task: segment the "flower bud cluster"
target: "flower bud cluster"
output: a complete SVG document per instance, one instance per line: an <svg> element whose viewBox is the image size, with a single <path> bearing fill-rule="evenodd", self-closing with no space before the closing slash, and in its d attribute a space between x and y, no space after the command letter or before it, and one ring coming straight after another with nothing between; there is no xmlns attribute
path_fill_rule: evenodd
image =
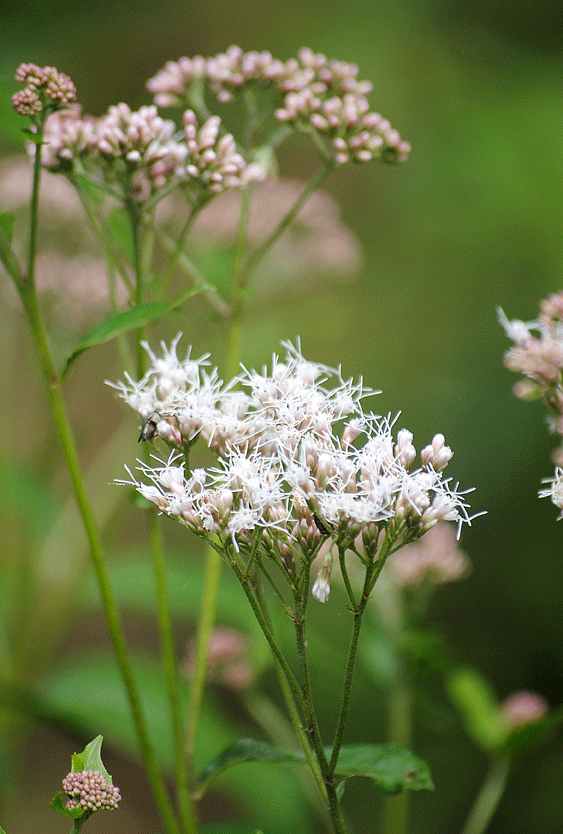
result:
<svg viewBox="0 0 563 834"><path fill-rule="evenodd" d="M503 311L499 309L499 320L507 335L513 341L513 346L505 353L504 364L510 370L525 377L514 386L514 394L521 399L528 400L541 399L547 411L551 430L562 439L560 446L552 453L552 459L559 468L563 465L563 291L552 295L540 302L540 310L537 320L529 322L517 320L509 321Z"/></svg>
<svg viewBox="0 0 563 834"><path fill-rule="evenodd" d="M69 810L80 808L91 813L100 809L113 810L117 808L121 801L121 797L119 788L108 782L102 774L97 771L85 770L80 772L72 772L67 774L62 783L63 791L69 798L66 805Z"/></svg>
<svg viewBox="0 0 563 834"><path fill-rule="evenodd" d="M160 106L177 106L189 101L193 86L205 80L221 102L228 102L245 87L272 88L276 101L273 115L279 121L306 132L314 131L326 144L326 150L338 165L351 161L363 162L378 157L388 161L404 161L412 148L384 117L371 111L367 97L373 88L371 82L358 80L358 66L337 60L332 60L307 48L299 50L297 57L284 62L274 58L269 52L243 52L238 46L231 46L226 52L210 58L182 58L177 62L170 62L147 82L147 87L155 96L155 103Z"/></svg>
<svg viewBox="0 0 563 834"><path fill-rule="evenodd" d="M131 475L129 483L158 508L204 538L210 538L225 549L249 554L258 536L265 555L278 555L287 566L295 557L309 564L324 541L335 540L341 548L350 548L361 533L365 551L375 557L383 530L396 544L415 540L441 520L470 523L463 494L441 475L452 453L439 434L425 450L425 461L416 468L412 434L402 429L394 443L390 419L363 413L362 399L375 393L358 382L343 379L340 370L306 361L297 347L285 342L286 358L273 357L271 371L244 370L227 385L222 384L216 371L204 371L205 360L177 359L177 338L160 359L147 347L153 364L140 383L128 378L115 386L120 394L151 427L148 437L159 436L174 450L166 461L155 458L155 466L141 463L142 481ZM217 454L217 465L208 469L185 470L183 454L200 435ZM317 583L317 598L326 600L332 564L325 560L324 572Z"/></svg>
<svg viewBox="0 0 563 834"><path fill-rule="evenodd" d="M43 165L53 171L71 171L74 165L101 168L105 179L113 183L120 181L129 182L136 200L142 201L167 185L188 180L192 182L204 193L213 193L240 186L262 174L257 166L248 164L237 151L231 134L221 135L220 117L211 117L199 129L194 114L189 110L184 116L184 132L178 134L174 121L162 119L154 105L144 106L134 112L125 102L110 107L105 115L97 119L87 115L82 115L79 107L64 112L52 114L46 122L41 153Z"/></svg>
<svg viewBox="0 0 563 834"><path fill-rule="evenodd" d="M197 119L193 111L187 110L183 116L183 121L187 152L187 158L185 170L188 177L196 180L210 193L216 194L224 191L243 186L253 179L263 179L264 173L258 165L248 164L244 158L237 150L233 136L229 134L220 135L221 119L217 116L210 116L198 130Z"/></svg>
<svg viewBox="0 0 563 834"><path fill-rule="evenodd" d="M40 67L32 63L21 63L16 72L16 80L26 86L11 97L12 105L19 114L33 116L45 109L49 111L57 110L70 104L76 100L76 89L74 84L68 76L49 66Z"/></svg>

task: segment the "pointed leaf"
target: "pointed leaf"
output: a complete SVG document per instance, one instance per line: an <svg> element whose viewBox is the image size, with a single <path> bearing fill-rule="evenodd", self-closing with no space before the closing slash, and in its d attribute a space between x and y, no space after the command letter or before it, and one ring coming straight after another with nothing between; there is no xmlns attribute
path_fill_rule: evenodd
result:
<svg viewBox="0 0 563 834"><path fill-rule="evenodd" d="M99 772L106 780L110 784L112 784L112 778L105 768L101 759L101 748L103 740L103 736L99 735L91 741L80 754L73 754L71 758L72 764L72 773L79 773L85 770L90 770Z"/></svg>
<svg viewBox="0 0 563 834"><path fill-rule="evenodd" d="M82 352L94 346L108 342L117 336L124 334L157 320L169 312L179 307L192 296L209 289L208 286L199 286L191 288L172 301L150 302L110 316L97 325L85 335L67 358L61 374L61 380L66 375L71 365Z"/></svg>

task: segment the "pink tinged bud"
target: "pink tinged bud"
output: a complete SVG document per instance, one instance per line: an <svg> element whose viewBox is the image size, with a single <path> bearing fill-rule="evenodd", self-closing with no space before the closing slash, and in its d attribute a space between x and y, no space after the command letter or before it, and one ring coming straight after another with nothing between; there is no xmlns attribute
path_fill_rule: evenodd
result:
<svg viewBox="0 0 563 834"><path fill-rule="evenodd" d="M546 699L538 693L529 691L521 691L511 694L502 704L502 711L510 726L520 726L537 720L547 713L549 705Z"/></svg>
<svg viewBox="0 0 563 834"><path fill-rule="evenodd" d="M443 470L451 459L453 455L452 449L445 445L445 437L441 434L437 434L433 439L431 444L423 449L421 453L421 460L424 467L431 467L437 472Z"/></svg>
<svg viewBox="0 0 563 834"><path fill-rule="evenodd" d="M169 467L160 473L159 480L163 487L178 496L181 496L185 490L184 471L182 467Z"/></svg>
<svg viewBox="0 0 563 834"><path fill-rule="evenodd" d="M323 564L318 574L312 589L312 594L319 602L323 603L328 600L330 593L330 581L333 563L333 558L330 552L325 557Z"/></svg>

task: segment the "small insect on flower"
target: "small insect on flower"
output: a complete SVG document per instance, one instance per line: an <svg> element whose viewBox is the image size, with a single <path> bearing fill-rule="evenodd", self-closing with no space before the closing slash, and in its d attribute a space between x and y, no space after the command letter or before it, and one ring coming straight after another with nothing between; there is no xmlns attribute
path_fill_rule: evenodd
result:
<svg viewBox="0 0 563 834"><path fill-rule="evenodd" d="M314 522L317 528L322 535L330 536L331 532L317 515L313 515Z"/></svg>
<svg viewBox="0 0 563 834"><path fill-rule="evenodd" d="M153 440L157 435L157 419L161 416L155 412L143 423L139 437L137 442Z"/></svg>

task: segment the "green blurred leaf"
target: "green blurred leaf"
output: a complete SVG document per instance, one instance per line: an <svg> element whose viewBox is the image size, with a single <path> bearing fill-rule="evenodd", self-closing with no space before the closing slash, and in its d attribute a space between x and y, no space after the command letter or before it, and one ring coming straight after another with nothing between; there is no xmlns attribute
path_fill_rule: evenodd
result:
<svg viewBox="0 0 563 834"><path fill-rule="evenodd" d="M536 720L510 729L508 737L502 749L505 754L519 757L525 755L549 741L557 730L563 723L563 706L550 711Z"/></svg>
<svg viewBox="0 0 563 834"><path fill-rule="evenodd" d="M381 790L388 793L396 793L402 790L411 790L434 789L428 766L407 749L391 744L371 745L347 745L341 748L335 774L336 780L340 781L356 776L363 776L372 779ZM207 765L198 778L198 796L203 796L211 783L217 776L232 765L250 761L258 761L262 763L303 764L306 760L303 752L282 750L269 744L251 739L244 738L238 740L223 751ZM326 757L330 757L329 749Z"/></svg>
<svg viewBox="0 0 563 834"><path fill-rule="evenodd" d="M248 821L243 822L228 822L203 826L201 830L203 834L262 834L262 831L256 827L256 825Z"/></svg>
<svg viewBox="0 0 563 834"><path fill-rule="evenodd" d="M209 762L197 779L198 787L197 795L200 799L205 793L214 779L225 770L233 765L251 761L257 761L267 763L301 763L305 760L303 754L282 750L267 743L246 738L240 738Z"/></svg>
<svg viewBox="0 0 563 834"><path fill-rule="evenodd" d="M12 214L5 212L0 213L0 227L4 233L11 246L12 241L14 224L14 218Z"/></svg>
<svg viewBox="0 0 563 834"><path fill-rule="evenodd" d="M171 301L152 302L140 305L128 310L113 314L98 324L85 335L76 346L66 360L60 378L64 378L70 367L80 354L90 348L110 341L117 336L127 333L157 320L169 312L179 307L191 297L207 289L207 287L198 286L191 288Z"/></svg>
<svg viewBox="0 0 563 834"><path fill-rule="evenodd" d="M446 679L446 687L449 697L462 714L464 719L467 732L478 747L488 753L498 752L506 741L508 734L508 727L493 689L485 678L479 672L467 667L462 667L453 671Z"/></svg>
<svg viewBox="0 0 563 834"><path fill-rule="evenodd" d="M55 521L59 508L59 500L51 484L35 466L18 464L12 461L0 458L0 493L4 509L24 527L27 535L38 537L44 536Z"/></svg>
<svg viewBox="0 0 563 834"><path fill-rule="evenodd" d="M114 245L122 254L129 263L132 263L134 258L134 251L131 224L125 212L121 209L115 208L108 215L106 228Z"/></svg>
<svg viewBox="0 0 563 834"><path fill-rule="evenodd" d="M250 640L249 654L253 669L258 675L271 666L272 661L269 647L235 577L229 572L223 571L219 590L217 608L217 623L241 630ZM154 571L147 554L132 553L130 557L110 561L109 572L111 584L120 608L125 608L142 613L154 615L156 594ZM196 621L200 611L204 581L204 561L184 555L167 559L166 578L169 605L172 616L187 618L191 621ZM82 588L82 603L93 608L99 609L99 591L91 575Z"/></svg>

